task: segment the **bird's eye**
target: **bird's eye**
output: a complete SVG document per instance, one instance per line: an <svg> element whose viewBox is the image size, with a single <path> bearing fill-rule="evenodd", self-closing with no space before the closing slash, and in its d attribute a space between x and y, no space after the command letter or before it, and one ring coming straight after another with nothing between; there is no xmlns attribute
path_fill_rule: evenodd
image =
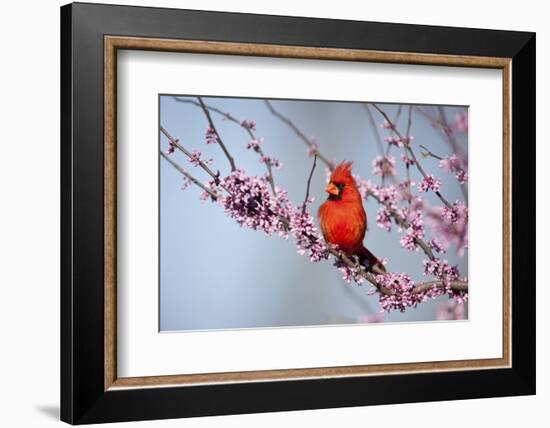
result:
<svg viewBox="0 0 550 428"><path fill-rule="evenodd" d="M339 190L342 191L344 189L345 185L344 183L334 183Z"/></svg>

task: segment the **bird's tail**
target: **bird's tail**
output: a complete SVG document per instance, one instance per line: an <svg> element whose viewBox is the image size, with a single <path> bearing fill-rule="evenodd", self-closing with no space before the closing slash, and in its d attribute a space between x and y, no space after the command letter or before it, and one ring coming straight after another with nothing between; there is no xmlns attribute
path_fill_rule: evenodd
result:
<svg viewBox="0 0 550 428"><path fill-rule="evenodd" d="M379 259L371 252L362 245L357 254L359 258L359 262L368 270L376 274L386 273L386 269Z"/></svg>

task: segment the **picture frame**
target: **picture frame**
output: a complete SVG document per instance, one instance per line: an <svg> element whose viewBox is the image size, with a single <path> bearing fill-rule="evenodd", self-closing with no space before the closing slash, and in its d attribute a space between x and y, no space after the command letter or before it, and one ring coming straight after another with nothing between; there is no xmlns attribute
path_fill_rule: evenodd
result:
<svg viewBox="0 0 550 428"><path fill-rule="evenodd" d="M535 37L533 33L214 12L74 3L61 7L61 420L77 424L400 403L535 394L535 382ZM117 108L117 50L131 50L400 64L502 69L503 179L503 315L502 330L503 350L501 358L359 366L326 367L126 378L117 377L117 241L117 173L116 160Z"/></svg>

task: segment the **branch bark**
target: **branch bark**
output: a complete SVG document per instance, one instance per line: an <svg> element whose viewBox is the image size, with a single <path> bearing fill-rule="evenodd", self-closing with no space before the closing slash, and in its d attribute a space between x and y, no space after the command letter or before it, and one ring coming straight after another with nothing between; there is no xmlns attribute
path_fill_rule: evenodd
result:
<svg viewBox="0 0 550 428"><path fill-rule="evenodd" d="M267 100L263 100L271 113L276 117L287 125L306 145L310 149L314 149L318 156L321 161L332 171L334 168L334 164L327 158L319 152L312 141L293 123L293 121L288 118L275 109L272 104Z"/></svg>
<svg viewBox="0 0 550 428"><path fill-rule="evenodd" d="M406 141L393 124L385 112L373 103L373 107L379 112L390 125L392 129L403 143L414 162L416 167L423 177L427 179L427 174L419 162L417 158L408 141ZM442 194L438 191L433 193L435 193L438 197L448 208L452 208L452 206Z"/></svg>
<svg viewBox="0 0 550 428"><path fill-rule="evenodd" d="M209 112L204 103L201 97L197 97L197 98L206 117L210 127L216 134L218 144L221 148L229 162L232 172L236 170L235 162L233 158L227 149L221 138L221 137L217 130Z"/></svg>
<svg viewBox="0 0 550 428"><path fill-rule="evenodd" d="M202 183L186 171L178 164L174 161L167 155L160 150L160 155L167 161L179 172L191 182L209 194L213 200L217 200L219 195L207 187Z"/></svg>
<svg viewBox="0 0 550 428"><path fill-rule="evenodd" d="M249 136L252 140L257 140L257 138L253 131L249 128L242 125L243 122L230 114L210 105L208 105L203 102L202 104L193 100L178 97L174 97L176 101L191 104L201 108L205 108L210 111L216 113L220 115L226 119L238 125L246 131ZM271 164L267 162L263 162L266 167L268 175L268 180L273 194L276 194L276 189L273 172ZM261 158L265 157L265 153L263 151L261 147L257 146L254 150Z"/></svg>

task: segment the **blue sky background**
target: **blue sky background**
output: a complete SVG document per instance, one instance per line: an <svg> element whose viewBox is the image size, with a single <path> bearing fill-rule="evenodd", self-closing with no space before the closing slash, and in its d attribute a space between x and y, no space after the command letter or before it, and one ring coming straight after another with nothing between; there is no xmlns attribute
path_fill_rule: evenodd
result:
<svg viewBox="0 0 550 428"><path fill-rule="evenodd" d="M160 158L160 327L162 331L296 326L357 323L365 316L378 312L377 295L369 296L370 285L346 284L330 262L310 263L307 257L298 255L292 241L241 228L217 205L199 200L200 190L193 186L181 191L182 177L168 162ZM353 160L355 173L378 184L381 178L371 175L371 160L380 153L364 108L360 103L272 100L274 107L287 116L308 136L315 137L322 153L334 161ZM256 120L256 136L264 138L265 153L283 162L283 169L274 171L276 184L287 190L292 201L297 204L303 200L306 182L312 163L305 146L289 128L270 113L261 99L204 98L205 103L219 108L240 119ZM214 158L213 168L227 174L229 165L217 145L206 145L204 138L207 122L201 108L180 102L173 96L160 96L160 123L187 148L201 150L204 158ZM379 258L388 257L390 270L409 273L415 280L422 280L423 252L412 253L400 247L398 232L387 233L376 225L375 218L378 205L369 200L365 205L369 223L365 243ZM250 174L264 175L265 170L257 154L244 148L249 138L242 128L213 114L218 131L240 167ZM420 143L439 155L450 155L450 150L434 128L419 113L413 113L412 131L418 156ZM443 297L402 313L394 312L384 315L384 322L421 321L434 320L437 306L448 299ZM451 201L463 198L454 176L438 169L436 159L422 159L425 169L442 180L445 197ZM325 177L323 165L319 162L312 181L311 194L316 198L310 209L313 214L326 198L324 191ZM202 170L193 167L177 150L171 157L196 177L206 182L209 178ZM453 264L458 263L462 274L467 276L467 254L460 259L452 248L445 256ZM408 108L404 108L397 126L405 132ZM445 107L446 116L451 119L464 107ZM397 110L397 105L386 104L382 107L392 118ZM400 150L394 150L399 177L405 169L399 160ZM433 194L425 197L431 205L441 205ZM161 150L167 149L167 140L161 135ZM419 181L419 173L412 168L412 180ZM381 117L373 110L376 123L382 123Z"/></svg>

